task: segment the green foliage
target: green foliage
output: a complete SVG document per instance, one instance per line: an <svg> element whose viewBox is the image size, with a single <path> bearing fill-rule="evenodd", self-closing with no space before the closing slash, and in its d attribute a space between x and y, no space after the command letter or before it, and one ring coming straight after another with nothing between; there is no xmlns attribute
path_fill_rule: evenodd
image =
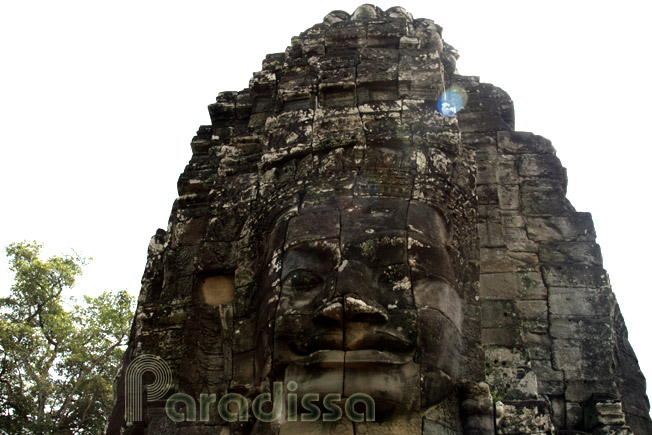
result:
<svg viewBox="0 0 652 435"><path fill-rule="evenodd" d="M505 396L496 392L492 391L491 394L494 403L497 402L505 400Z"/></svg>
<svg viewBox="0 0 652 435"><path fill-rule="evenodd" d="M104 293L96 297L84 296L82 301L65 298L64 292L73 286L87 260L78 255L54 256L42 261L40 257L41 244L22 242L6 246L10 269L16 275L9 297L0 299L0 433L17 434L96 434L101 432L113 404L113 377L117 372L127 340L132 316L133 298L125 291Z"/></svg>

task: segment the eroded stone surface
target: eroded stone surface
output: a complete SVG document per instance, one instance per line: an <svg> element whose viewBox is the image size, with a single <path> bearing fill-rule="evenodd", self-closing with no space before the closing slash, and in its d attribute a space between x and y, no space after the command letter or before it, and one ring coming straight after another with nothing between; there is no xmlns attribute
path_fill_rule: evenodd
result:
<svg viewBox="0 0 652 435"><path fill-rule="evenodd" d="M456 50L441 39L442 29L429 19L414 19L405 9L362 5L351 14L334 10L319 23L294 38L284 53L269 54L244 91L220 93L209 109L212 125L200 127L191 144L193 156L178 182L179 197L175 202L168 227L153 237L129 346L118 381L118 398L107 433L233 434L354 433L456 434L589 433L652 433L645 384L602 262L590 214L576 211L565 197L567 175L548 139L514 130L513 103L502 89L455 73ZM341 394L340 404L356 393L368 394L376 400L376 422L324 421L325 407L318 422L292 422L286 408L279 419L267 423L249 413L247 421L225 422L214 403L194 421L174 422L165 412L165 399L181 391L200 405L201 394L240 394L250 402L261 394L273 392L275 382L282 382L284 403L294 394ZM124 422L127 369L136 357L158 354L171 369L171 383L164 399L145 403L142 421ZM463 109L453 116L442 115L440 97L449 89L463 95Z"/></svg>

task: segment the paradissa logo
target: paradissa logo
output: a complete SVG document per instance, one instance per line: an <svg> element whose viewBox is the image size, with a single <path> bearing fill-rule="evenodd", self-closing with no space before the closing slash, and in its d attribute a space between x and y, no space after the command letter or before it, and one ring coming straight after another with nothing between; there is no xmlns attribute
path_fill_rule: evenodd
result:
<svg viewBox="0 0 652 435"><path fill-rule="evenodd" d="M255 397L251 403L251 410L254 418L266 422L280 420L285 416L285 420L311 422L321 419L326 422L339 421L343 415L342 409L336 403L343 401L340 393L325 394L321 406L328 412L322 413L319 406L320 394L310 393L301 396L301 406L305 412L298 413L298 394L292 393L298 389L297 382L291 381L287 383L287 400L283 401L283 383L273 382L273 396L269 393L264 393ZM125 379L125 420L129 422L142 421L142 377L145 372L151 372L154 376L154 381L147 385L149 402L162 398L170 388L171 372L165 360L149 355L143 355L134 359L127 368ZM210 421L210 405L217 402L218 415L227 422L245 421L249 419L249 404L245 397L236 393L227 393L218 400L215 394L201 394L199 400L199 421ZM184 393L175 393L168 398L165 406L168 417L174 422L197 421L197 404L194 398ZM354 393L345 400L344 411L351 422L375 421L375 403L372 397L363 393ZM364 404L364 413L357 411L354 406L358 403ZM236 405L237 411L229 410L231 402ZM271 410L267 411L263 409L267 403L271 403ZM185 409L181 410L179 405L183 405Z"/></svg>
<svg viewBox="0 0 652 435"><path fill-rule="evenodd" d="M287 402L283 402L283 384L279 382L273 382L273 396L269 393L264 393L255 397L250 405L254 418L266 422L282 419L284 414L284 404L287 412L285 420L290 421L317 421L321 417L324 422L339 421L343 415L342 409L335 403L342 401L341 394L332 393L324 396L322 404L324 409L328 411L322 414L321 410L316 404L320 399L320 395L315 393L309 393L302 396L301 405L306 412L298 413L298 395L292 392L298 388L297 382L291 381L287 385ZM356 393L347 398L344 405L344 409L348 418L354 422L375 421L375 404L373 398L363 393ZM226 421L247 421L249 417L247 400L244 396L234 393L228 393L220 398L216 405L220 417ZM177 393L168 398L166 405L166 412L170 419L176 422L189 421L196 421L196 401L188 395L183 393ZM209 421L209 406L216 401L216 394L200 394L200 400L199 421ZM365 413L357 412L354 405L359 402L365 404ZM176 410L178 403L185 404L185 413ZM230 411L229 406L232 402L237 404L237 412ZM272 404L270 411L264 411L263 407L267 402Z"/></svg>

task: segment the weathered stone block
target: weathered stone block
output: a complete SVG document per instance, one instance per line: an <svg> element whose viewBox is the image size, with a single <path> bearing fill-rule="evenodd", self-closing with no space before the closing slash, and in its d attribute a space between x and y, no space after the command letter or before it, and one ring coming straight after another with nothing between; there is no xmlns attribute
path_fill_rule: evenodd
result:
<svg viewBox="0 0 652 435"><path fill-rule="evenodd" d="M568 404L573 402L582 403L589 401L592 395L616 390L613 382L608 379L602 378L603 379L585 380L567 380L566 385L566 392L565 396Z"/></svg>
<svg viewBox="0 0 652 435"><path fill-rule="evenodd" d="M480 247L498 247L505 246L505 242L504 238L502 225L498 222L489 221L491 222L478 223L478 230L480 242Z"/></svg>
<svg viewBox="0 0 652 435"><path fill-rule="evenodd" d="M481 222L499 222L501 218L501 210L494 205L488 204L478 204L478 217Z"/></svg>
<svg viewBox="0 0 652 435"><path fill-rule="evenodd" d="M503 248L486 248L482 247L480 250L480 267L482 272L490 273L495 272L510 272L521 271L526 272L538 270L538 259L537 254L525 252L513 252Z"/></svg>
<svg viewBox="0 0 652 435"><path fill-rule="evenodd" d="M497 173L498 183L504 186L520 184L521 180L516 169L516 158L511 155L499 155L496 162L493 162L494 166L493 170Z"/></svg>
<svg viewBox="0 0 652 435"><path fill-rule="evenodd" d="M478 166L477 170L478 174L476 182L478 185L487 184L496 184L498 180L496 172L494 168L494 163L497 158L497 153L495 145L487 144L482 142L474 145L474 149L476 150L476 159ZM469 139L465 137L465 143L469 144Z"/></svg>
<svg viewBox="0 0 652 435"><path fill-rule="evenodd" d="M548 361L548 366L550 363L550 358L552 342L547 332L541 333L528 331L524 331L523 336L523 342L528 355L531 361L538 360L543 360Z"/></svg>
<svg viewBox="0 0 652 435"><path fill-rule="evenodd" d="M550 141L540 136L527 132L502 131L497 133L498 141L498 148L505 153L512 154L523 154L527 153L548 154L554 154L555 151Z"/></svg>
<svg viewBox="0 0 652 435"><path fill-rule="evenodd" d="M558 178L564 179L566 176L566 171L557 157L551 154L523 154L518 157L517 162L518 172L521 177L535 177Z"/></svg>
<svg viewBox="0 0 652 435"><path fill-rule="evenodd" d="M332 86L341 85L355 85L356 69L354 65L349 67L342 67L338 69L327 69L323 68L318 71L319 87L330 85ZM351 105L355 104L355 100L353 100ZM319 104L323 104L320 98Z"/></svg>
<svg viewBox="0 0 652 435"><path fill-rule="evenodd" d="M516 312L513 301L509 300L493 300L489 301L485 301L482 305L482 328L504 328L513 327L515 324Z"/></svg>
<svg viewBox="0 0 652 435"><path fill-rule="evenodd" d="M520 318L524 320L530 321L543 322L544 329L547 328L548 306L547 301L543 300L528 300L522 301L516 300L516 309ZM529 325L534 326L535 324Z"/></svg>
<svg viewBox="0 0 652 435"><path fill-rule="evenodd" d="M516 345L517 341L517 333L515 328L483 328L481 335L481 341L483 346L493 345L496 346L508 346L510 347Z"/></svg>
<svg viewBox="0 0 652 435"><path fill-rule="evenodd" d="M496 137L495 133L468 133L464 135L464 143L470 146L474 149L488 147L496 149ZM493 151L489 158L489 160L491 155L497 155ZM486 157L485 161L488 159Z"/></svg>
<svg viewBox="0 0 652 435"><path fill-rule="evenodd" d="M519 293L520 287L520 281L518 277L515 273L484 273L480 275L480 297L483 299L515 299Z"/></svg>
<svg viewBox="0 0 652 435"><path fill-rule="evenodd" d="M525 220L518 211L501 211L501 218L502 224L504 228L525 228Z"/></svg>
<svg viewBox="0 0 652 435"><path fill-rule="evenodd" d="M320 102L323 107L329 108L349 106L356 103L356 95L355 86L353 83L345 82L339 82L337 83L323 83L319 85L319 90Z"/></svg>
<svg viewBox="0 0 652 435"><path fill-rule="evenodd" d="M604 269L598 267L575 265L559 265L552 267L542 266L544 282L550 287L581 287L590 288L609 287L609 282L608 275Z"/></svg>
<svg viewBox="0 0 652 435"><path fill-rule="evenodd" d="M545 218L541 217L526 217L527 228L529 237L535 241L565 240L570 241L595 241L595 231L590 213L571 213L563 216L554 216Z"/></svg>
<svg viewBox="0 0 652 435"><path fill-rule="evenodd" d="M398 100L399 91L398 84L394 81L372 81L365 83L358 84L357 90L358 104L365 104L371 102Z"/></svg>
<svg viewBox="0 0 652 435"><path fill-rule="evenodd" d="M485 132L493 132L506 131L512 129L511 122L499 113L477 112L461 111L457 116L458 120L460 123L460 129L464 135L468 132L476 133Z"/></svg>
<svg viewBox="0 0 652 435"><path fill-rule="evenodd" d="M397 50L377 48L366 48L360 52L360 61L357 66L357 74L356 79L357 83L372 82L382 82L395 81L398 76L398 62L399 58Z"/></svg>
<svg viewBox="0 0 652 435"><path fill-rule="evenodd" d="M490 346L485 347L485 361L487 380L496 396L505 399L532 399L537 397L537 384L536 377L528 365L526 355L521 351L513 349Z"/></svg>
<svg viewBox="0 0 652 435"><path fill-rule="evenodd" d="M538 360L532 360L531 362L532 368L537 377L538 389L539 394L548 395L563 395L564 391L564 373L559 370L554 370L551 365L548 352L548 359Z"/></svg>
<svg viewBox="0 0 652 435"><path fill-rule="evenodd" d="M582 337L567 340L561 339L553 339L553 367L563 370L566 382L575 381L596 381L612 379L615 370L612 363L613 357L613 352L609 346L605 346L605 342ZM600 392L598 389L592 392Z"/></svg>
<svg viewBox="0 0 652 435"><path fill-rule="evenodd" d="M561 185L557 182L543 186L539 182L533 183L524 182L521 186L521 201L523 213L527 216L530 215L563 215L569 213L576 211L565 196L565 186Z"/></svg>
<svg viewBox="0 0 652 435"><path fill-rule="evenodd" d="M552 338L571 339L581 337L589 337L607 342L611 339L613 333L613 329L610 325L610 317L586 317L563 315L551 315L549 320L550 322L550 334ZM554 309L559 309L556 303Z"/></svg>
<svg viewBox="0 0 652 435"><path fill-rule="evenodd" d="M173 244L180 246L197 246L202 239L206 231L207 217L202 217L200 218L194 218L186 221L178 222L173 228Z"/></svg>
<svg viewBox="0 0 652 435"><path fill-rule="evenodd" d="M566 316L608 317L612 315L615 303L612 292L608 288L564 287L549 287L549 297L550 311L551 315Z"/></svg>
<svg viewBox="0 0 652 435"><path fill-rule="evenodd" d="M327 54L337 52L345 51L348 49L357 48L360 40L362 40L366 37L366 33L364 23L359 21L343 21L334 23L326 30L324 40Z"/></svg>
<svg viewBox="0 0 652 435"><path fill-rule="evenodd" d="M563 369L564 373L571 375L576 378L581 374L583 368L582 363L582 356L579 341L563 340L558 339L553 341L552 353L553 363L553 368L559 369Z"/></svg>
<svg viewBox="0 0 652 435"><path fill-rule="evenodd" d="M479 204L485 204L498 205L499 201L498 194L498 189L496 185L482 185L478 186L476 192L477 192L478 200Z"/></svg>
<svg viewBox="0 0 652 435"><path fill-rule="evenodd" d="M378 22L370 22L367 28L368 47L385 47L398 48L401 38L406 36L407 32L407 20L390 20L392 21Z"/></svg>
<svg viewBox="0 0 652 435"><path fill-rule="evenodd" d="M591 266L602 266L602 257L599 245L593 242L571 242L553 241L540 244L539 252L539 256L542 263L559 264L575 264Z"/></svg>
<svg viewBox="0 0 652 435"><path fill-rule="evenodd" d="M519 188L515 185L510 186L498 186L497 191L498 201L499 207L503 210L519 210Z"/></svg>
<svg viewBox="0 0 652 435"><path fill-rule="evenodd" d="M523 300L546 300L548 293L548 289L544 284L540 272L522 272L518 273L521 283L519 298Z"/></svg>
<svg viewBox="0 0 652 435"><path fill-rule="evenodd" d="M537 252L537 245L530 240L525 229L516 227L510 227L506 228L502 228L506 246L510 251L517 252Z"/></svg>
<svg viewBox="0 0 652 435"><path fill-rule="evenodd" d="M198 256L200 259L198 262L197 267L199 271L230 270L235 270L237 262L235 250L232 243L226 242L203 242L199 249Z"/></svg>

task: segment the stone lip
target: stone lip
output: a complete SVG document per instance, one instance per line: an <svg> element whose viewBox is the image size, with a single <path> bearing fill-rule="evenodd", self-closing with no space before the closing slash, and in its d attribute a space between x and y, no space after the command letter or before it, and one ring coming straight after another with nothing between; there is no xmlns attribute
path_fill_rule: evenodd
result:
<svg viewBox="0 0 652 435"><path fill-rule="evenodd" d="M390 352L373 349L351 350L347 351L331 349L324 349L313 352L302 358L295 360L294 364L298 365L309 366L330 367L345 366L350 367L359 365L366 366L370 364L393 365L403 365L413 361L412 356L403 356Z"/></svg>
<svg viewBox="0 0 652 435"><path fill-rule="evenodd" d="M346 329L344 329L345 335L342 335L342 329L319 330L300 343L291 343L290 346L295 354L300 357L315 354L322 350L352 351L365 350L390 349L399 354L408 354L412 355L416 344L405 337L404 338L400 332L379 328L373 330L373 332L350 342L345 342Z"/></svg>

